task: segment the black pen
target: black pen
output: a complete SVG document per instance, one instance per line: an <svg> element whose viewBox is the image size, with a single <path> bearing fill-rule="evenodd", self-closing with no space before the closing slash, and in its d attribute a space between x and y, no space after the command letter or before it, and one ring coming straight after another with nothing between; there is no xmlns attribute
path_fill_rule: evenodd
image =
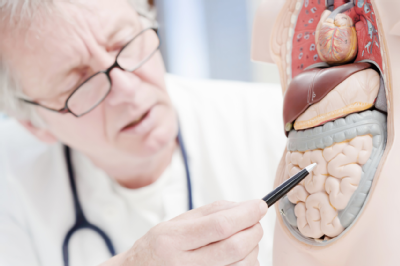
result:
<svg viewBox="0 0 400 266"><path fill-rule="evenodd" d="M285 195L293 188L301 182L317 165L315 162L314 164L310 165L285 181L271 192L262 199L263 200L267 203L268 207L272 207L271 206Z"/></svg>

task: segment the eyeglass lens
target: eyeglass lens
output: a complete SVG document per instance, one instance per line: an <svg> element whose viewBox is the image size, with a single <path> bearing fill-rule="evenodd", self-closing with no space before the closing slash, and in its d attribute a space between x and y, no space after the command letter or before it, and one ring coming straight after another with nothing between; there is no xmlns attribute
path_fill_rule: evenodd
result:
<svg viewBox="0 0 400 266"><path fill-rule="evenodd" d="M83 84L75 92L68 100L68 107L70 111L77 115L81 115L91 110L95 106L100 103L108 92L110 88L110 84L107 75L104 73L99 73L95 76L94 76L89 80Z"/></svg>
<svg viewBox="0 0 400 266"><path fill-rule="evenodd" d="M158 47L159 45L159 41L154 31L150 29L145 31L132 41L122 50L117 59L117 63L118 63L120 67L128 71L132 71L136 68L140 66L150 57L151 57Z"/></svg>

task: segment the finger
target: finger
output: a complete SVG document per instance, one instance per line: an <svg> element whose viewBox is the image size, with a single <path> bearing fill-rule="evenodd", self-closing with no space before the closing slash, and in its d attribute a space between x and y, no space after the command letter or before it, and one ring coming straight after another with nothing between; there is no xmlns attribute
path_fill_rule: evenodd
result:
<svg viewBox="0 0 400 266"><path fill-rule="evenodd" d="M220 200L222 201L217 201L213 203L194 209L183 214L171 220L172 221L176 220L189 219L193 219L208 215L224 210L229 209L242 203L226 201Z"/></svg>
<svg viewBox="0 0 400 266"><path fill-rule="evenodd" d="M264 216L268 208L266 203L261 200L251 200L228 209L206 216L193 220L184 220L173 224L169 234L174 238L178 237L181 239L179 248L182 250L193 250L198 248L230 237L238 232L250 227L258 223L260 219Z"/></svg>
<svg viewBox="0 0 400 266"><path fill-rule="evenodd" d="M230 266L244 266L253 265L257 265L258 261L259 246L257 245L249 255L242 260L239 261L229 265Z"/></svg>
<svg viewBox="0 0 400 266"><path fill-rule="evenodd" d="M200 261L204 262L204 265L227 265L244 260L258 245L262 237L263 233L262 226L258 223L251 227L236 234L229 238L206 246L193 251L191 251L191 261Z"/></svg>

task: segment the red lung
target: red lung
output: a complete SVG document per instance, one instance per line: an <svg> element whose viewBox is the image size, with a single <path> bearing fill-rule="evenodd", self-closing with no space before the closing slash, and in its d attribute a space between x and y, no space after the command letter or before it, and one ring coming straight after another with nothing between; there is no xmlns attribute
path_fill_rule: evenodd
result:
<svg viewBox="0 0 400 266"><path fill-rule="evenodd" d="M303 5L298 17L292 44L293 49L292 52L292 76L293 78L299 74L302 73L305 68L316 63L322 62L319 57L316 49L315 38L315 31L322 13L326 8L325 4L325 0L304 0Z"/></svg>
<svg viewBox="0 0 400 266"><path fill-rule="evenodd" d="M346 12L353 20L355 22L358 40L358 52L356 62L364 60L369 60L374 61L380 68L383 72L382 63L382 58L380 46L381 45L378 32L378 28L376 19L376 15L370 0L357 0L354 8Z"/></svg>

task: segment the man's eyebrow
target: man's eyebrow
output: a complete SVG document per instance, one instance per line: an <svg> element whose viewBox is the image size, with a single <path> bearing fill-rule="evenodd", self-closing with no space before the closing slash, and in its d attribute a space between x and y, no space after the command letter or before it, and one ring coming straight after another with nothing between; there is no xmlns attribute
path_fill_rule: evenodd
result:
<svg viewBox="0 0 400 266"><path fill-rule="evenodd" d="M117 34L121 32L123 30L130 27L131 28L133 29L133 33L137 31L139 27L138 27L137 23L133 23L136 21L125 19L127 18L122 18L115 22L116 23L114 24L119 25L113 29L107 37L107 40L113 40Z"/></svg>
<svg viewBox="0 0 400 266"><path fill-rule="evenodd" d="M66 80L70 79L71 80L75 80L73 81L65 82L65 79L64 81L63 88L61 89L56 90L56 93L54 93L54 98L63 96L64 95L68 93L71 93L81 85L85 80L85 78L89 78L84 76L78 77L76 78L71 75L73 75L82 71L84 70L78 67L76 67L71 69L70 69L66 75L64 76ZM63 83L63 82L60 81L59 83ZM65 84L68 83L70 84Z"/></svg>

